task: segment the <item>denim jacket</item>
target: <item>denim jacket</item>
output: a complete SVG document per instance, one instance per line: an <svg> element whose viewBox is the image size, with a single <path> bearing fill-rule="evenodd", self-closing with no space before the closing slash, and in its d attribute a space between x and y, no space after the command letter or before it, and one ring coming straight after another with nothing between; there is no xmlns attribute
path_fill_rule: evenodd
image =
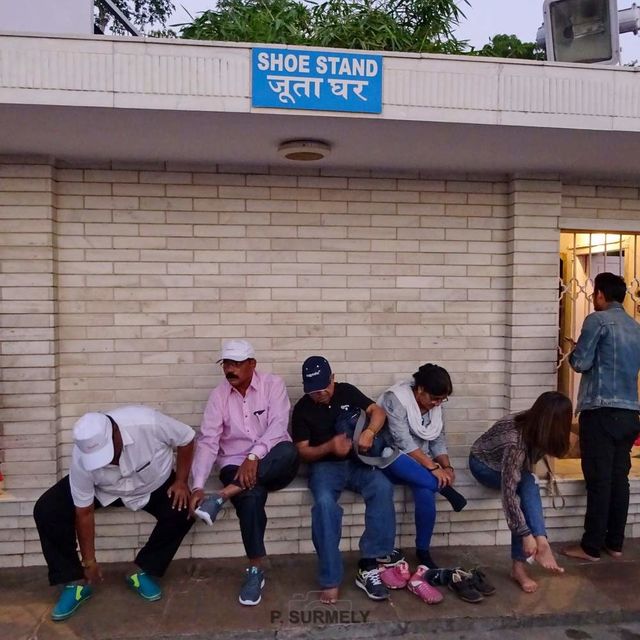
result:
<svg viewBox="0 0 640 640"><path fill-rule="evenodd" d="M582 374L579 388L576 412L605 407L639 410L638 395L638 374L640 370L640 325L627 314L620 303L612 302L606 310L591 313L585 319L580 337L569 359L570 364L575 371Z"/></svg>

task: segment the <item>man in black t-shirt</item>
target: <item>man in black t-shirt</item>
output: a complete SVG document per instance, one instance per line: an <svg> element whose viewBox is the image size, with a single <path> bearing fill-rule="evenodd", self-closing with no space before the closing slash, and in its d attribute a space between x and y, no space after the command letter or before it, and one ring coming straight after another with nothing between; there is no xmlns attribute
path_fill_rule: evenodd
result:
<svg viewBox="0 0 640 640"><path fill-rule="evenodd" d="M302 368L304 395L294 406L292 421L292 435L302 460L310 464L309 487L315 500L312 510L312 538L319 559L318 578L322 590L321 601L328 603L336 602L343 575L343 565L339 548L343 511L338 502L341 492L346 489L359 493L365 501L365 529L360 540L361 557L355 584L364 590L371 599L383 600L389 597L389 592L380 580L377 558L392 556L395 536L395 515L392 484L378 469L362 464L354 453L352 443L347 434L336 431L336 424L344 414L360 408L367 413L369 424L357 444L363 452L371 447L375 435L384 425L386 417L384 410L353 386L346 383L336 383L328 361L320 356L312 356L305 361Z"/></svg>

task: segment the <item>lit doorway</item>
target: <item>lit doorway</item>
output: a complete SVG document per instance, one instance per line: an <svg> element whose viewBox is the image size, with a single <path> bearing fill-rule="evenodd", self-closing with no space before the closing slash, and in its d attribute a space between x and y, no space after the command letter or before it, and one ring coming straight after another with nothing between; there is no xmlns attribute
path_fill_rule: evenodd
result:
<svg viewBox="0 0 640 640"><path fill-rule="evenodd" d="M570 397L575 406L580 377L568 364L568 357L572 347L571 340L578 340L585 317L593 311L592 297L594 279L601 272L611 272L622 276L627 284L627 295L624 302L625 311L640 322L640 234L592 232L562 232L560 242L559 295L558 372L558 389ZM561 475L582 477L579 462L578 426L575 418L572 430L572 447L566 459L555 461L556 472ZM640 475L640 459L634 458L634 475ZM638 456L638 449L633 453Z"/></svg>

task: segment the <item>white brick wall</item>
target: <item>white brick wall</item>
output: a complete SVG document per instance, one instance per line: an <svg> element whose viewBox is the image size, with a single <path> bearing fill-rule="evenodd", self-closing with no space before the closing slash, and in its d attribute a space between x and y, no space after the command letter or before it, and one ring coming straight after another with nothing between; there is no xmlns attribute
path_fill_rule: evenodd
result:
<svg viewBox="0 0 640 640"><path fill-rule="evenodd" d="M57 474L55 451L57 436L57 388L55 318L55 261L53 191L54 187L54 168L43 164L26 164L22 165L0 164L0 270L1 332L0 361L3 394L0 416L2 426L3 472L8 478L6 485L27 496L56 480ZM0 548L0 554L15 552Z"/></svg>
<svg viewBox="0 0 640 640"><path fill-rule="evenodd" d="M58 170L56 188L57 198L60 408L63 443L76 416L90 406L108 406L137 401L151 404L197 426L208 391L220 378L214 363L221 339L239 335L254 340L261 366L284 375L294 400L300 395L299 364L309 353L322 352L333 362L338 376L356 383L373 395L426 360L444 363L452 372L457 393L451 403L449 430L453 447L467 445L466 432L479 430L504 409L503 397L505 336L495 325L503 325L506 311L504 293L508 275L506 235L508 208L507 182L353 177L342 175L294 175L191 171L160 172L77 169ZM68 445L58 451L62 468L67 464Z"/></svg>
<svg viewBox="0 0 640 640"><path fill-rule="evenodd" d="M0 565L42 562L30 513L33 499L67 469L71 425L84 411L134 402L147 403L197 427L209 390L221 379L216 361L221 339L244 336L256 344L259 366L284 376L294 402L301 394L299 367L306 356L320 352L331 360L338 378L354 383L373 396L426 361L439 362L451 372L455 390L447 409L449 448L461 468L473 438L507 410L527 406L540 392L555 386L558 240L561 227L615 222L635 231L640 225L639 185L614 186L525 177L439 177L404 174L375 175L309 170L301 173L234 167L95 166L0 163L2 345L3 407L3 468L13 500L0 501L0 531L10 531L0 542ZM498 500L467 479L465 490L474 500L468 512L440 516L437 531L438 544L505 542L506 534ZM309 550L309 496L293 488L272 498L270 552L291 551L293 538L305 552ZM102 559L124 559L149 528L146 515L104 514L99 533ZM242 555L236 524L213 531L197 530L181 554ZM402 544L411 544L413 529L410 510L398 492ZM355 548L361 523L361 504L354 503L346 543ZM575 514L554 516L552 529L573 533ZM583 487L573 482L578 508Z"/></svg>

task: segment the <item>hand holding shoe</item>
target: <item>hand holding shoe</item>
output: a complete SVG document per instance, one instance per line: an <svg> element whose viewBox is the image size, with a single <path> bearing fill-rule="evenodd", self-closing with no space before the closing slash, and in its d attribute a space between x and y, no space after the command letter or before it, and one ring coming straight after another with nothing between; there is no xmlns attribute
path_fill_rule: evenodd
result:
<svg viewBox="0 0 640 640"><path fill-rule="evenodd" d="M204 493L203 489L194 489L191 493L189 504L189 512L191 517L194 517L194 513L196 508L201 504L204 498Z"/></svg>

